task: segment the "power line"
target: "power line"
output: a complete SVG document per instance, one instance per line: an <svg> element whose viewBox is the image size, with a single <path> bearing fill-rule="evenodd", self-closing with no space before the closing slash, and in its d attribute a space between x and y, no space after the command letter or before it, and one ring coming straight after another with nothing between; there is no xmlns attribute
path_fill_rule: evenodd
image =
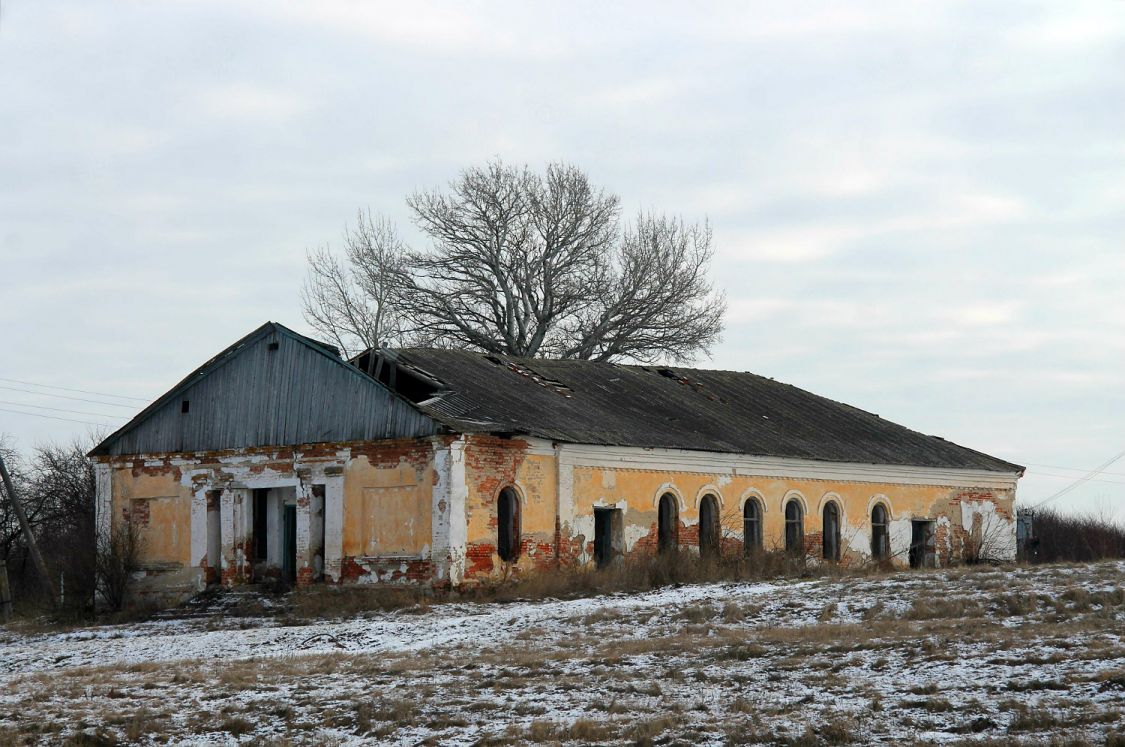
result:
<svg viewBox="0 0 1125 747"><path fill-rule="evenodd" d="M1054 465L1038 464L1028 462L1025 466L1037 467L1051 469L1057 469L1084 473L1089 471L1088 468L1067 467ZM1117 472L1107 472L1103 471L1102 474L1125 477L1125 473Z"/></svg>
<svg viewBox="0 0 1125 747"><path fill-rule="evenodd" d="M1031 470L1030 473L1032 476L1043 477L1048 477L1057 479L1074 480L1076 476L1072 475L1057 474L1038 470ZM1125 481L1107 479L1091 478L1087 481L1105 484L1125 485ZM1113 473L1100 473L1103 474L1115 474Z"/></svg>
<svg viewBox="0 0 1125 747"><path fill-rule="evenodd" d="M51 397L111 406L136 409L135 405L130 404L110 402L74 397L66 395L35 391L0 385L0 389Z"/></svg>
<svg viewBox="0 0 1125 747"><path fill-rule="evenodd" d="M46 385L37 383L0 377L0 381L4 381L42 388L56 389L66 391L89 394L114 398L133 400L148 403L149 399L87 390L53 385Z"/></svg>
<svg viewBox="0 0 1125 747"><path fill-rule="evenodd" d="M74 414L85 415L118 419L127 419L126 416L118 415L113 415L101 413L94 413L83 411L77 411L40 405L11 401L0 400L0 404L14 405L20 407L26 407L49 410L59 412Z"/></svg>
<svg viewBox="0 0 1125 747"><path fill-rule="evenodd" d="M1038 508L1064 495L1079 486L1092 479L1105 469L1125 456L1124 450L1085 475L1079 478L1069 485L1035 505L1033 508Z"/></svg>
<svg viewBox="0 0 1125 747"><path fill-rule="evenodd" d="M54 416L36 413L24 412L16 410L12 410L7 408L0 408L0 411L30 416L57 420L106 427L116 427L112 424L74 419Z"/></svg>

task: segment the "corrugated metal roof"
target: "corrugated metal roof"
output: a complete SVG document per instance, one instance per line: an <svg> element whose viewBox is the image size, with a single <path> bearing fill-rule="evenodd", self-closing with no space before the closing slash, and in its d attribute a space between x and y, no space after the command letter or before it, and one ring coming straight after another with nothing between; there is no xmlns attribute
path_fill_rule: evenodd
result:
<svg viewBox="0 0 1125 747"><path fill-rule="evenodd" d="M91 455L169 453L423 436L439 432L441 424L357 368L342 360L335 349L300 335L279 324L269 322L215 356L96 447Z"/></svg>
<svg viewBox="0 0 1125 747"><path fill-rule="evenodd" d="M526 360L459 350L404 349L397 352L400 373L414 367L439 380L449 392L421 404L419 408L457 432L508 432L573 443L685 449L841 462L1022 472L1020 466L896 424L864 411L752 373L651 366L633 366L570 360Z"/></svg>

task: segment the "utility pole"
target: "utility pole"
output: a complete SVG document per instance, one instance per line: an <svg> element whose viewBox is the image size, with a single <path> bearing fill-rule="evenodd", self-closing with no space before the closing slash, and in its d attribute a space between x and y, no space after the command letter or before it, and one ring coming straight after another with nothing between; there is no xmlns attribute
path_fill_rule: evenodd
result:
<svg viewBox="0 0 1125 747"><path fill-rule="evenodd" d="M18 498L2 456L0 454L0 477L6 490L8 499L19 522L23 534L27 543L37 570L50 595L52 606L58 604L54 586L22 506Z"/></svg>

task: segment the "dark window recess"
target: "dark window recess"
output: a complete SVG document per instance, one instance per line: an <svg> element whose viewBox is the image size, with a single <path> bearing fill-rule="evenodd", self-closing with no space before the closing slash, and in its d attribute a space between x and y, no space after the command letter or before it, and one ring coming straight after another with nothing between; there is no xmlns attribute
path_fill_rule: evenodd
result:
<svg viewBox="0 0 1125 747"><path fill-rule="evenodd" d="M517 492L512 488L503 488L498 498L497 513L497 553L504 562L511 562L518 559L520 550L520 507Z"/></svg>
<svg viewBox="0 0 1125 747"><path fill-rule="evenodd" d="M268 520L267 516L268 496L268 489L254 489L253 494L253 558L257 561L265 561L268 556Z"/></svg>
<svg viewBox="0 0 1125 747"><path fill-rule="evenodd" d="M823 511L822 542L822 555L825 560L838 561L840 557L840 530L839 509L835 503L831 502L826 504Z"/></svg>
<svg viewBox="0 0 1125 747"><path fill-rule="evenodd" d="M744 551L748 554L761 547L761 507L756 499L752 498L747 500L744 506Z"/></svg>
<svg viewBox="0 0 1125 747"><path fill-rule="evenodd" d="M190 405L189 400L184 399L181 404L181 413L186 415L189 411L189 407Z"/></svg>
<svg viewBox="0 0 1125 747"><path fill-rule="evenodd" d="M679 540L679 523L677 499L672 493L665 493L660 499L658 513L658 550L662 553L672 552L678 548Z"/></svg>
<svg viewBox="0 0 1125 747"><path fill-rule="evenodd" d="M279 350L279 343L275 341L268 344L268 350L271 352Z"/></svg>
<svg viewBox="0 0 1125 747"><path fill-rule="evenodd" d="M790 500L785 507L785 551L792 556L803 556L804 552L803 531L803 521L802 510L799 503L795 500Z"/></svg>
<svg viewBox="0 0 1125 747"><path fill-rule="evenodd" d="M704 497L700 505L699 516L699 547L701 558L716 558L720 553L720 544L721 536L720 515L717 498L710 494Z"/></svg>
<svg viewBox="0 0 1125 747"><path fill-rule="evenodd" d="M873 559L877 561L887 560L889 554L887 524L887 513L885 508L882 504L878 504L872 509L871 520L872 527L871 542L871 550Z"/></svg>

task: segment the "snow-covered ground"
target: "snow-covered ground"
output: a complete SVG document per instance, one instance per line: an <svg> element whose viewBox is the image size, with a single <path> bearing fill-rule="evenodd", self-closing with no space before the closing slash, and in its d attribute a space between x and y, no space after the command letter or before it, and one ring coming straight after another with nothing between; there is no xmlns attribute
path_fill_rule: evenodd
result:
<svg viewBox="0 0 1125 747"><path fill-rule="evenodd" d="M0 740L56 743L77 734L125 742L361 744L457 744L550 742L591 743L798 744L911 741L950 743L1007 737L1035 741L1064 735L1098 744L1125 729L1125 562L1087 566L939 571L792 582L690 585L638 594L500 604L450 604L292 626L286 617L196 617L39 635L0 634Z"/></svg>

